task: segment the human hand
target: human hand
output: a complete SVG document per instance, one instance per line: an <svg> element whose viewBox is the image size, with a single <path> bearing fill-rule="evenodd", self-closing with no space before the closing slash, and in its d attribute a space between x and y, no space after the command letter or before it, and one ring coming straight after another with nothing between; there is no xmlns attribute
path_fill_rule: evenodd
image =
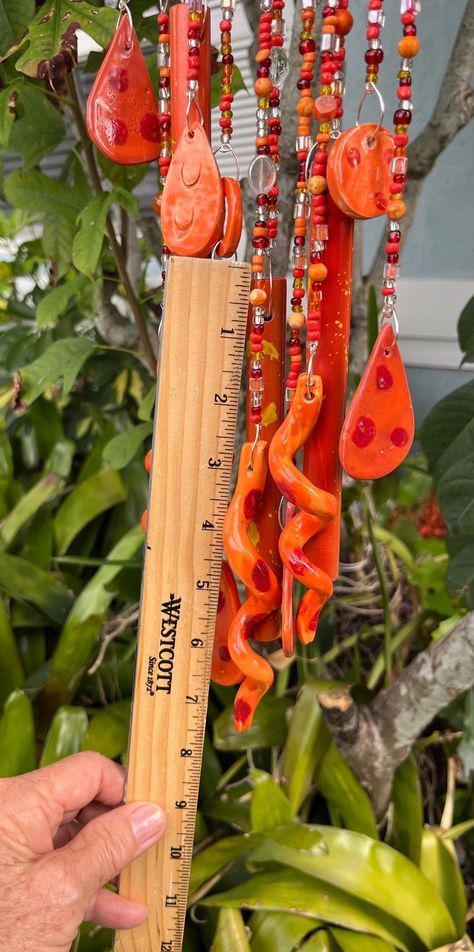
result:
<svg viewBox="0 0 474 952"><path fill-rule="evenodd" d="M133 860L159 840L165 829L164 811L152 804L132 803L122 806L125 773L122 767L95 753L87 752L78 754L40 770L18 777L0 780L0 952L68 952L82 921L86 919L107 927L124 929L137 926L146 919L147 911L143 905L126 899L102 887Z"/></svg>

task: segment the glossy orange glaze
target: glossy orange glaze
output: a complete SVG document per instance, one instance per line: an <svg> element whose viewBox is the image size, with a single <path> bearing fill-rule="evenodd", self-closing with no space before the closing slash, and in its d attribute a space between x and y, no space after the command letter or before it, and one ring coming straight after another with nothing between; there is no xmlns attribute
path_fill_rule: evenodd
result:
<svg viewBox="0 0 474 952"><path fill-rule="evenodd" d="M282 494L299 510L282 532L279 545L280 553L284 565L298 581L312 590L312 606L314 610L310 618L305 611L297 616L297 634L304 644L314 639L319 611L332 593L332 582L328 575L316 566L303 551L305 545L312 536L323 529L337 515L338 505L336 497L316 487L295 466L294 457L304 444L317 422L323 396L321 378L312 375L310 388L313 399L307 400L307 374L301 374L298 380L294 398L287 417L272 441L269 453L269 465L274 479Z"/></svg>
<svg viewBox="0 0 474 952"><path fill-rule="evenodd" d="M224 189L224 193L226 208L226 222L223 236L216 249L216 253L218 257L230 257L236 252L240 239L242 231L243 220L242 199L240 185L236 180L226 177L222 179Z"/></svg>
<svg viewBox="0 0 474 952"><path fill-rule="evenodd" d="M195 257L206 257L221 237L224 223L224 191L219 171L206 134L200 123L193 122L189 130L185 129L176 147L166 179L161 201L161 223L164 242L173 254Z"/></svg>
<svg viewBox="0 0 474 952"><path fill-rule="evenodd" d="M158 157L160 150L160 132L157 102L136 33L129 23L128 17L124 14L90 92L87 102L87 125L89 134L96 145L105 156L117 164L128 165L150 162Z"/></svg>
<svg viewBox="0 0 474 952"><path fill-rule="evenodd" d="M340 457L343 468L351 476L358 479L374 479L388 474L401 464L408 454L414 438L414 414L405 370L393 329L387 322L382 327L345 419L340 438Z"/></svg>
<svg viewBox="0 0 474 952"><path fill-rule="evenodd" d="M214 643L212 660L211 677L216 683L227 686L239 683L243 678L243 674L231 658L228 646L228 637L231 624L240 607L240 600L235 579L229 564L224 560L222 564Z"/></svg>
<svg viewBox="0 0 474 952"><path fill-rule="evenodd" d="M235 616L229 631L228 647L232 659L245 677L237 693L234 704L234 725L240 731L247 729L251 724L257 704L273 683L273 672L270 664L251 647L248 639L254 635L255 626L281 604L281 588L276 576L249 539L248 529L261 502L267 474L266 451L267 441L257 441L252 455L252 443L245 443L242 447L236 488L225 518L223 533L224 548L230 565L251 593Z"/></svg>
<svg viewBox="0 0 474 952"><path fill-rule="evenodd" d="M392 180L390 165L394 152L394 142L392 134L382 126L374 136L377 126L373 123L365 123L347 130L333 145L329 153L326 175L331 196L341 210L350 217L357 219L370 219L386 214L387 205L390 199L390 187Z"/></svg>
<svg viewBox="0 0 474 952"><path fill-rule="evenodd" d="M294 631L293 588L293 575L285 565L284 565L282 579L282 596L281 619L281 633L283 653L287 657L291 657L294 653L295 646ZM288 526L294 516L296 509L294 505L288 502L286 511L285 526Z"/></svg>

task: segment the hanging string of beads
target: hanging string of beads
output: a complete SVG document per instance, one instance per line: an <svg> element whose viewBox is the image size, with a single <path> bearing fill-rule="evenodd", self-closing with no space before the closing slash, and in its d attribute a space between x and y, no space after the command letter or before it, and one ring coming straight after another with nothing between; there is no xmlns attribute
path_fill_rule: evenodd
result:
<svg viewBox="0 0 474 952"><path fill-rule="evenodd" d="M232 106L234 98L233 91L234 58L232 48L232 38L231 34L236 0L221 0L221 18L219 26L221 37L220 49L222 66L221 91L219 106L220 113L219 124L221 131L220 138L221 144L224 148L230 144L233 132L232 120L233 116Z"/></svg>
<svg viewBox="0 0 474 952"><path fill-rule="evenodd" d="M353 18L348 8L348 0L327 0L323 13L321 40L321 59L319 95L313 105L313 115L320 125L315 141L315 151L308 188L311 197L310 226L311 245L310 250L310 263L308 271L308 298L307 343L312 354L320 338L321 311L324 282L327 276L327 268L323 261L326 244L329 238L326 170L330 139L339 137L343 108L343 98L345 90L345 36L352 30Z"/></svg>
<svg viewBox="0 0 474 952"><path fill-rule="evenodd" d="M368 41L368 48L365 53L366 71L366 83L372 83L376 85L378 81L379 68L384 58L384 54L380 34L385 22L385 14L383 8L383 0L369 0L368 9L368 16L366 33L366 37Z"/></svg>
<svg viewBox="0 0 474 952"><path fill-rule="evenodd" d="M302 57L300 68L300 76L297 82L300 97L297 107L298 114L296 148L298 167L294 209L293 244L291 260L293 282L292 286L291 311L288 320L290 335L288 349L290 364L286 385L286 400L291 403L302 368L302 358L300 333L305 324L304 303L305 291L304 282L307 265L306 243L307 221L309 211L306 175L306 167L308 156L312 147L311 132L312 99L311 84L314 77L314 66L316 58L316 45L313 36L315 13L315 0L302 0L302 8L300 12L302 23L299 46L299 51Z"/></svg>
<svg viewBox="0 0 474 952"><path fill-rule="evenodd" d="M393 316L396 299L396 282L399 275L399 253L401 236L400 221L405 215L406 209L403 193L407 177L408 163L407 150L409 138L408 132L412 117L413 104L411 99L413 59L419 51L419 43L415 21L421 9L420 0L401 0L400 8L403 36L398 45L398 49L402 58L398 75L399 84L397 91L398 104L393 116L395 149L390 168L392 179L390 187L390 200L387 206L388 226L388 239L385 247L387 258L383 274L384 278L382 293L384 299L383 317L389 319Z"/></svg>
<svg viewBox="0 0 474 952"><path fill-rule="evenodd" d="M271 159L277 172L280 166L280 147L279 142L282 130L281 119L281 89L288 73L288 59L283 47L286 31L286 22L283 16L285 4L284 0L273 0L271 9L272 15L271 25L270 76L273 84L269 100L269 113L268 124L269 130L268 141ZM268 191L268 210L267 221L270 257L275 246L278 233L278 206L279 188L277 182Z"/></svg>
<svg viewBox="0 0 474 952"><path fill-rule="evenodd" d="M153 205L155 211L159 214L160 208L161 193L164 187L172 156L171 121L170 57L170 41L169 18L166 1L162 5L157 18L159 31L158 43L157 64L159 75L158 104L161 140L160 153L158 161L159 167L159 175L160 193L155 197ZM162 285L164 286L166 278L167 265L169 257L169 250L165 244L162 249L161 264Z"/></svg>

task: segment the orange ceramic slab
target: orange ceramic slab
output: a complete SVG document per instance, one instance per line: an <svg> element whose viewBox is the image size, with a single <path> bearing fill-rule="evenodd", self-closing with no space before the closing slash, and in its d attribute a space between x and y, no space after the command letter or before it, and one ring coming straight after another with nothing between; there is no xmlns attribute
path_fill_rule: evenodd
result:
<svg viewBox="0 0 474 952"><path fill-rule="evenodd" d="M206 257L221 237L224 223L224 191L221 177L205 131L199 122L193 122L189 129L185 129L176 147L166 180L161 202L161 222L164 242L173 254L195 257Z"/></svg>
<svg viewBox="0 0 474 952"><path fill-rule="evenodd" d="M334 144L330 150L327 167L327 181L331 196L340 209L346 214L355 219L371 219L385 214L390 195L389 191L392 180L390 166L394 153L394 139L389 131L372 123L359 125L346 131Z"/></svg>
<svg viewBox="0 0 474 952"><path fill-rule="evenodd" d="M152 161L158 157L160 150L160 132L157 102L136 33L130 23L128 16L123 16L89 95L87 103L87 125L90 136L98 148L108 158L120 165L132 165Z"/></svg>
<svg viewBox="0 0 474 952"><path fill-rule="evenodd" d="M414 436L414 414L405 370L392 326L388 322L382 327L365 370L350 406L341 432L340 455L342 466L349 475L358 479L374 479L388 474L401 464L409 452Z"/></svg>

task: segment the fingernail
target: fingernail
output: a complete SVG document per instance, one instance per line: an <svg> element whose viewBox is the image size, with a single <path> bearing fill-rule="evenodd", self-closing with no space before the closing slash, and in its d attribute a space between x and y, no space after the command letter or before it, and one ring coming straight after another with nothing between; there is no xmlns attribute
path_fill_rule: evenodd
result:
<svg viewBox="0 0 474 952"><path fill-rule="evenodd" d="M145 804L138 807L132 814L130 820L133 832L138 842L143 844L150 840L157 839L164 830L166 822L166 817L162 809L153 804Z"/></svg>

